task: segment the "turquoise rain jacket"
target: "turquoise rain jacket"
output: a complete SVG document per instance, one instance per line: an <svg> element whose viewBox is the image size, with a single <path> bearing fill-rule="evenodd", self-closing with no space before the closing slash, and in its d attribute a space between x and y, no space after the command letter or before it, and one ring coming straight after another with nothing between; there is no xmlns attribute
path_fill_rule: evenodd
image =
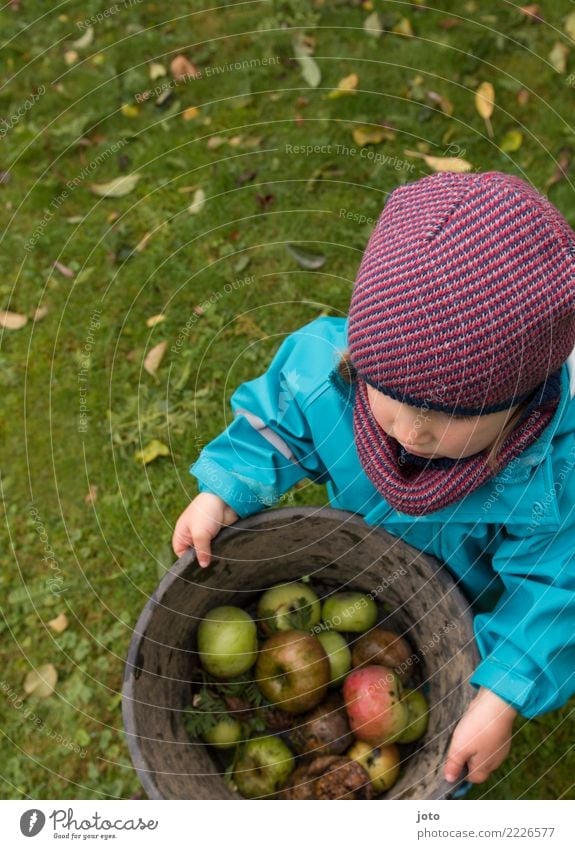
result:
<svg viewBox="0 0 575 849"><path fill-rule="evenodd" d="M198 479L199 489L217 494L243 518L274 504L296 483L306 477L326 486L331 506L362 515L367 523L379 526L446 564L475 610L474 628L481 659L469 683L488 688L513 705L524 716L531 717L562 706L575 691L575 411L573 365L570 358L561 371L561 399L556 414L539 439L497 475L457 503L422 517L409 516L393 509L376 490L361 467L353 439L352 416L354 388L340 378L335 367L347 346L347 319L326 317L317 319L285 338L266 373L240 386L230 399L235 418L225 431L205 447L189 471Z"/></svg>

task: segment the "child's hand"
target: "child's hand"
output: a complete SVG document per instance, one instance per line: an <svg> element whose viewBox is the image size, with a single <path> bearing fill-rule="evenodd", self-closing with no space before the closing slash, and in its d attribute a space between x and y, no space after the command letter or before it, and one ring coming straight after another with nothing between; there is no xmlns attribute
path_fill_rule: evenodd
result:
<svg viewBox="0 0 575 849"><path fill-rule="evenodd" d="M175 553L179 558L191 545L195 547L198 560L200 566L206 567L210 564L211 556L211 541L224 526L231 525L240 518L218 495L205 492L199 494L182 513L177 521L172 540L172 546Z"/></svg>
<svg viewBox="0 0 575 849"><path fill-rule="evenodd" d="M517 712L512 706L488 689L481 688L456 727L450 745L444 772L446 780L453 782L457 780L466 764L468 769L467 780L473 783L482 783L503 762L510 750L513 722Z"/></svg>

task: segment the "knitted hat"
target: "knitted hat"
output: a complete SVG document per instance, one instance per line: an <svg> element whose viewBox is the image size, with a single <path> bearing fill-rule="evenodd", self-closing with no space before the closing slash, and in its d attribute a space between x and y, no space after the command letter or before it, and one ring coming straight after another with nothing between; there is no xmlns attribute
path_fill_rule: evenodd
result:
<svg viewBox="0 0 575 849"><path fill-rule="evenodd" d="M467 174L438 173L396 189L390 196L369 241L359 269L350 307L348 335L350 358L359 378L355 404L354 423L358 453L366 471L384 496L407 512L428 512L462 497L490 476L484 457L476 455L474 468L467 457L458 467L463 476L450 497L445 489L445 470L435 499L424 485L419 501L413 479L397 464L399 445L383 433L371 415L365 384L405 404L461 415L480 415L503 410L530 398L559 368L575 346L575 235L556 207L520 178L495 172ZM551 401L547 392L544 404L523 422L520 434L502 447L501 460L506 463L538 437L550 419L558 399ZM418 483L432 485L428 475L440 470L418 471ZM396 480L391 488L384 482L388 472Z"/></svg>

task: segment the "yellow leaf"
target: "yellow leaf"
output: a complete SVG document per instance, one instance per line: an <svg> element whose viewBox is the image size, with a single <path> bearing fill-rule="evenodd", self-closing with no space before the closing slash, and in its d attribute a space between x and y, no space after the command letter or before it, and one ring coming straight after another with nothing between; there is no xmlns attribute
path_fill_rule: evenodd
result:
<svg viewBox="0 0 575 849"><path fill-rule="evenodd" d="M202 188L198 188L194 194L192 204L188 207L188 211L192 214L198 214L204 206L205 202L205 193Z"/></svg>
<svg viewBox="0 0 575 849"><path fill-rule="evenodd" d="M449 172L460 173L469 172L472 168L472 164L462 158L452 157L437 157L426 155L424 155L423 158L426 164L435 171L440 172Z"/></svg>
<svg viewBox="0 0 575 849"><path fill-rule="evenodd" d="M169 456L170 452L168 447L158 440L154 439L146 446L142 450L135 453L134 457L136 461L146 465L152 462L159 457L164 456Z"/></svg>
<svg viewBox="0 0 575 849"><path fill-rule="evenodd" d="M548 57L554 68L560 73L565 73L567 64L567 58L569 54L569 48L561 42L556 42Z"/></svg>
<svg viewBox="0 0 575 849"><path fill-rule="evenodd" d="M24 681L24 690L28 695L33 694L37 697L43 699L48 698L54 691L58 676L57 671L52 664L44 664L29 672Z"/></svg>
<svg viewBox="0 0 575 849"><path fill-rule="evenodd" d="M121 107L121 113L126 117L130 118L134 118L138 116L140 112L138 106L131 104L123 104Z"/></svg>
<svg viewBox="0 0 575 849"><path fill-rule="evenodd" d="M146 321L146 325L149 327L153 327L158 324L164 321L166 317L165 315L160 313L149 317Z"/></svg>
<svg viewBox="0 0 575 849"><path fill-rule="evenodd" d="M165 66L160 63L151 62L149 66L149 77L152 82L159 78L166 76L167 72Z"/></svg>
<svg viewBox="0 0 575 849"><path fill-rule="evenodd" d="M15 330L20 329L26 325L28 320L27 316L10 311L0 310L0 326L6 329Z"/></svg>
<svg viewBox="0 0 575 849"><path fill-rule="evenodd" d="M335 98L343 96L350 93L354 93L360 78L354 73L340 80L336 89L327 94L328 98Z"/></svg>
<svg viewBox="0 0 575 849"><path fill-rule="evenodd" d="M493 112L495 100L495 94L493 85L488 82L482 82L475 92L475 106L480 116L486 120L490 118Z"/></svg>
<svg viewBox="0 0 575 849"><path fill-rule="evenodd" d="M194 106L188 108L183 112L182 117L184 121L189 121L195 118L200 114L200 110Z"/></svg>
<svg viewBox="0 0 575 849"><path fill-rule="evenodd" d="M62 612L58 616L51 620L47 623L50 628L56 633L61 633L67 629L69 623L66 614Z"/></svg>
<svg viewBox="0 0 575 849"><path fill-rule="evenodd" d="M380 18L378 12L374 12L366 18L363 25L364 31L370 36L375 38L379 38L382 33L382 27Z"/></svg>
<svg viewBox="0 0 575 849"><path fill-rule="evenodd" d="M523 139L522 133L517 130L511 130L504 135L500 143L500 149L504 152L513 152L519 149L521 146Z"/></svg>
<svg viewBox="0 0 575 849"><path fill-rule="evenodd" d="M167 349L167 341L163 341L154 346L147 355L144 361L144 370L151 375L155 376Z"/></svg>
<svg viewBox="0 0 575 849"><path fill-rule="evenodd" d="M132 174L119 177L107 183L101 184L93 184L89 187L93 193L99 196L106 197L123 197L132 191L140 178L140 174Z"/></svg>
<svg viewBox="0 0 575 849"><path fill-rule="evenodd" d="M66 65L70 66L77 62L79 55L76 50L69 50L64 53L64 60Z"/></svg>
<svg viewBox="0 0 575 849"><path fill-rule="evenodd" d="M361 147L370 144L379 144L385 140L394 140L395 134L390 129L376 125L362 125L355 128L352 133L354 141Z"/></svg>
<svg viewBox="0 0 575 849"><path fill-rule="evenodd" d="M403 16L398 23L391 29L394 33L403 35L407 37L413 36L413 31L411 23L409 19Z"/></svg>
<svg viewBox="0 0 575 849"><path fill-rule="evenodd" d="M564 25L564 29L566 33L571 39L575 41L575 11L569 14L565 19Z"/></svg>

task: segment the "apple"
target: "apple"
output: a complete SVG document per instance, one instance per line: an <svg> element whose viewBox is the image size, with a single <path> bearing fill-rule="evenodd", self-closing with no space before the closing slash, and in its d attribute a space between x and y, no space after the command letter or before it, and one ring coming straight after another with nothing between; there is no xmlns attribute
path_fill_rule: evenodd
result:
<svg viewBox="0 0 575 849"><path fill-rule="evenodd" d="M351 665L351 653L346 640L341 634L335 631L327 631L317 634L317 637L327 654L329 658L331 679L330 684L331 687L336 686L345 676L350 671Z"/></svg>
<svg viewBox="0 0 575 849"><path fill-rule="evenodd" d="M296 629L305 630L318 624L321 616L321 604L315 592L307 585L301 582L282 583L268 589L261 597L258 604L257 613L260 629L264 635L268 636L279 631Z"/></svg>
<svg viewBox="0 0 575 849"><path fill-rule="evenodd" d="M256 663L255 676L260 690L267 699L283 711L294 714L306 712L321 702L326 693L331 678L329 659L320 641L315 637L305 632L293 629L276 633L269 638L260 649Z"/></svg>
<svg viewBox="0 0 575 849"><path fill-rule="evenodd" d="M395 740L400 743L408 743L413 742L421 738L426 733L428 722L428 705L427 701L421 692L415 690L405 689L403 699L407 709L407 720L405 728Z"/></svg>
<svg viewBox="0 0 575 849"><path fill-rule="evenodd" d="M367 633L358 638L352 648L352 666L356 667L368 664L379 664L393 668L402 681L407 680L410 670L409 660L413 655L410 645L404 638L391 631L377 627L372 629Z"/></svg>
<svg viewBox="0 0 575 849"><path fill-rule="evenodd" d="M208 673L219 679L233 678L242 674L251 668L257 657L257 629L254 621L243 609L231 606L220 606L209 611L201 621L198 628L197 643L201 664Z"/></svg>
<svg viewBox="0 0 575 849"><path fill-rule="evenodd" d="M262 736L248 740L237 758L234 768L234 779L240 793L247 798L258 798L273 795L285 785L294 768L295 762L293 754L283 740L275 736Z"/></svg>
<svg viewBox="0 0 575 849"><path fill-rule="evenodd" d="M376 794L381 793L391 788L397 780L400 770L400 753L398 747L394 744L373 748L370 744L363 741L357 741L346 753L346 757L354 760L361 764L369 774L373 790Z"/></svg>
<svg viewBox="0 0 575 849"><path fill-rule="evenodd" d="M359 592L337 592L323 602L321 619L332 630L340 632L354 632L361 633L368 630L374 626L377 620L378 613L376 604L370 596Z"/></svg>
<svg viewBox="0 0 575 849"><path fill-rule="evenodd" d="M402 686L400 680L391 668L379 665L372 665L355 669L345 679L343 685L343 694L351 730L357 738L369 743L374 747L393 742L405 728L408 714L406 705L402 700Z"/></svg>
<svg viewBox="0 0 575 849"><path fill-rule="evenodd" d="M230 716L222 718L210 729L202 735L203 740L216 748L223 749L233 748L243 737L243 731L241 723Z"/></svg>

